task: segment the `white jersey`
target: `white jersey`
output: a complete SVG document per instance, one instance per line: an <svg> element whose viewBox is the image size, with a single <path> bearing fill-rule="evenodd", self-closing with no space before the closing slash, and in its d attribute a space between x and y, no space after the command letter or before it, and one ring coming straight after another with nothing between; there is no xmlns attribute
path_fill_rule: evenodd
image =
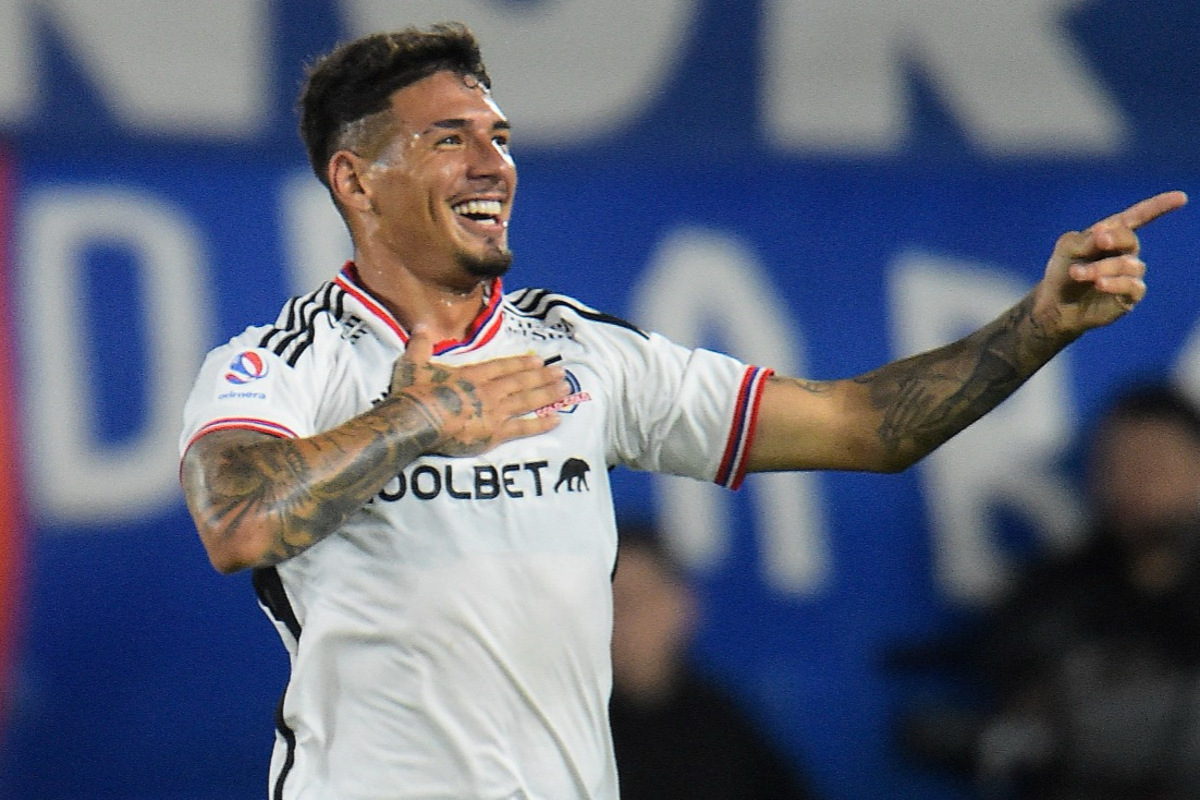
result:
<svg viewBox="0 0 1200 800"><path fill-rule="evenodd" d="M532 351L563 365L574 393L556 406L562 423L549 433L509 442L475 458L424 457L407 466L337 532L275 568L255 570L255 589L291 655L291 676L277 715L277 739L271 766L272 800L618 800L617 779L607 719L610 686L611 584L617 541L607 468L617 465L684 475L737 487L766 371L710 351L686 349L558 294L529 289L503 297L499 280L467 339L437 345L436 360L454 365ZM356 283L352 265L319 290L289 301L273 326L252 327L208 355L186 407L181 452L201 434L241 427L285 437L305 437L328 430L371 408L384 396L408 336L395 319Z"/></svg>

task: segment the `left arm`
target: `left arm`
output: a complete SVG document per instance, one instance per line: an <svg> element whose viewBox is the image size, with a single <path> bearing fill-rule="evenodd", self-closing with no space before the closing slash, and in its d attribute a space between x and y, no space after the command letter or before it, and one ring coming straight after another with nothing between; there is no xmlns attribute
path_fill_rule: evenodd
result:
<svg viewBox="0 0 1200 800"><path fill-rule="evenodd" d="M892 363L852 379L817 381L773 377L765 387L760 407L757 433L746 464L749 471L813 469L834 469L894 472L910 466L999 404L1053 356L1087 330L1110 323L1132 309L1145 295L1144 265L1140 257L1136 229L1187 202L1182 192L1167 192L1142 201L1082 231L1064 234L1057 242L1041 281L1022 301L988 325L952 344Z"/></svg>

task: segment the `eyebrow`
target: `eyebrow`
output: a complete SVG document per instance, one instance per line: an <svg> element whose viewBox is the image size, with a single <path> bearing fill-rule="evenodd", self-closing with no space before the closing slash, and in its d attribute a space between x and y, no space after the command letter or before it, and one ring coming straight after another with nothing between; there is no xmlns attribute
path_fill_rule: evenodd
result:
<svg viewBox="0 0 1200 800"><path fill-rule="evenodd" d="M470 121L464 118L450 118L433 122L425 132L436 129L451 130L457 130L469 127ZM493 123L490 130L511 130L511 124L504 118Z"/></svg>

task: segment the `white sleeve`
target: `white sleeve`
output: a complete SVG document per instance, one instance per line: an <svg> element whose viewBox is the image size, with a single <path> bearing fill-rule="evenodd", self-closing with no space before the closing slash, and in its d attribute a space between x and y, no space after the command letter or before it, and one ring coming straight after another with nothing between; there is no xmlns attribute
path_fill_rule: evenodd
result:
<svg viewBox="0 0 1200 800"><path fill-rule="evenodd" d="M260 336L250 328L246 333L211 351L203 363L184 408L183 425L179 443L181 458L191 443L204 434L215 430L233 428L254 430L286 438L306 437L314 433L317 399L312 381L304 381L298 373L307 364L304 358L294 367L270 350L253 346Z"/></svg>
<svg viewBox="0 0 1200 800"><path fill-rule="evenodd" d="M692 477L737 489L745 474L745 457L753 437L761 391L771 370L750 366L731 357L708 350L684 348L654 333L643 336L622 336L616 351L618 371L613 380L618 394L613 405L613 444L616 460L633 468Z"/></svg>

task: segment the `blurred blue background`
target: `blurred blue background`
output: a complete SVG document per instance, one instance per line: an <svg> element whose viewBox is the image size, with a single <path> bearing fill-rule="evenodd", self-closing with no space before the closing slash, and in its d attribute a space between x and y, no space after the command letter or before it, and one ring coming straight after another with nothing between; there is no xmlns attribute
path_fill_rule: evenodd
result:
<svg viewBox="0 0 1200 800"><path fill-rule="evenodd" d="M3 384L18 395L2 412L20 437L16 461L3 469L23 511L0 551L1 600L16 625L0 626L5 716L0 722L0 798L7 800L235 800L264 797L274 704L285 683L286 658L245 577L213 573L183 507L176 474L181 404L205 350L250 324L271 320L284 299L334 274L348 253L339 220L307 169L292 110L305 63L343 38L409 23L461 18L481 36L497 99L512 119L521 186L511 235L517 260L506 286L545 285L689 343L711 345L783 371L818 378L846 376L949 340L993 318L1036 282L1056 238L1162 189L1200 190L1200 5L1169 0L756 0L427 0L210 0L202 4L145 0L0 1L0 199L7 333L15 357ZM741 492L616 472L621 515L658 521L702 588L706 621L695 650L706 670L731 685L826 798L969 797L969 788L908 763L894 746L895 713L915 687L883 667L890 648L948 630L1002 593L1016 564L1033 552L1070 546L1084 522L1072 462L1074 439L1114 388L1144 375L1168 375L1200 395L1200 316L1196 248L1200 212L1190 207L1142 231L1151 292L1135 314L1075 344L990 417L907 473L751 476Z"/></svg>

